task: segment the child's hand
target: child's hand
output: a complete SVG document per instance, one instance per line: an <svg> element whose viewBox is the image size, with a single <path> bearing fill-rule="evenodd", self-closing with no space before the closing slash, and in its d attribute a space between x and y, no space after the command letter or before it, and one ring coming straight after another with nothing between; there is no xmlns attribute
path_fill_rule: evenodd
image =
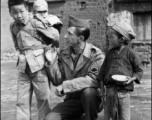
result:
<svg viewBox="0 0 152 120"><path fill-rule="evenodd" d="M135 80L136 80L136 77L131 77L133 78L129 78L128 81L125 82L124 85L128 85L129 84Z"/></svg>

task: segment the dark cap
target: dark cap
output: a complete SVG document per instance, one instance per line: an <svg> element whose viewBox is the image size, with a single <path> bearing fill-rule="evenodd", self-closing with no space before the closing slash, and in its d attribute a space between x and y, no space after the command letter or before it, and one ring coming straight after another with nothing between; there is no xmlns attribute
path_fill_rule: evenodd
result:
<svg viewBox="0 0 152 120"><path fill-rule="evenodd" d="M27 0L8 0L8 4L9 10L11 6L24 4L25 6L27 2Z"/></svg>
<svg viewBox="0 0 152 120"><path fill-rule="evenodd" d="M90 26L91 20L89 19L85 20L83 19L79 19L69 15L69 23L68 27L81 27L90 28Z"/></svg>

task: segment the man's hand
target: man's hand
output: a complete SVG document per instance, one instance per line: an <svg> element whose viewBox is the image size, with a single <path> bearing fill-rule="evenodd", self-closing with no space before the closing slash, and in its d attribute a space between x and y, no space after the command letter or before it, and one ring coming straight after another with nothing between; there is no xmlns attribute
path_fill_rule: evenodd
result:
<svg viewBox="0 0 152 120"><path fill-rule="evenodd" d="M62 85L60 85L56 87L55 94L60 97L64 96L64 94L60 93L64 90L63 89Z"/></svg>
<svg viewBox="0 0 152 120"><path fill-rule="evenodd" d="M46 51L45 54L45 56L48 62L51 64L54 62L57 57L57 53L56 49L51 47L52 46L49 46Z"/></svg>

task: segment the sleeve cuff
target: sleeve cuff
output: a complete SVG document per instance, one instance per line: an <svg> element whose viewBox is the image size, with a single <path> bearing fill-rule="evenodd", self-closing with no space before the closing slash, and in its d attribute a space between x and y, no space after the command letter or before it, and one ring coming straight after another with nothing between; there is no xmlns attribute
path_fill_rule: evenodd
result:
<svg viewBox="0 0 152 120"><path fill-rule="evenodd" d="M136 79L134 82L138 84L142 83L140 81L140 77L139 76L134 74L133 76L137 78Z"/></svg>
<svg viewBox="0 0 152 120"><path fill-rule="evenodd" d="M71 91L70 87L71 85L70 86L71 82L68 80L66 81L64 81L62 85L63 85L63 89L64 93L72 92Z"/></svg>

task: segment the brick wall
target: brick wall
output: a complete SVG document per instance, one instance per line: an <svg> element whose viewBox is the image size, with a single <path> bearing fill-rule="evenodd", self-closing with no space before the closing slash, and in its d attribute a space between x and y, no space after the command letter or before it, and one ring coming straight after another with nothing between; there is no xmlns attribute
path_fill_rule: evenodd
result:
<svg viewBox="0 0 152 120"><path fill-rule="evenodd" d="M151 11L151 0L145 0L139 1L141 0L134 0L136 1L132 0L114 0L114 7L115 11L119 11L126 10L134 13L135 12L144 12Z"/></svg>
<svg viewBox="0 0 152 120"><path fill-rule="evenodd" d="M65 34L67 29L68 21L68 15L72 15L79 18L86 19L91 19L92 21L91 29L91 33L90 37L88 41L96 45L102 49L103 50L107 49L106 48L105 45L106 47L106 23L105 18L107 17L108 13L107 1L105 0L67 0L66 2L60 3L55 3L49 4L49 13L53 14L57 14L57 15L61 16L61 20L63 21L64 26L61 33L61 45L65 46L64 41L65 43L64 36Z"/></svg>
<svg viewBox="0 0 152 120"><path fill-rule="evenodd" d="M106 49L106 18L108 14L108 2L111 0L66 0L66 2L49 2L49 13L52 14L58 15L62 21L64 25L64 26L61 33L61 47L64 47L65 45L64 35L65 35L67 29L68 21L68 15L72 15L79 18L86 19L91 19L92 21L91 30L91 34L89 39L88 42L90 42L101 48L104 52ZM14 48L11 36L10 37L10 32L8 28L9 24L8 23L4 23L5 25L3 26L7 27L7 30L3 30L3 31L7 31L9 33L4 35L6 36L2 36L3 38L1 42L2 43L3 43L2 51L3 55L1 59L3 58L8 59L6 58L11 59L16 58L13 50ZM10 19L11 22L12 20L9 15L6 3L5 4L5 8L7 9L8 17L6 18ZM32 11L32 3L30 3L29 6L29 10ZM6 20L2 18L4 22ZM9 39L6 38L9 37ZM6 53L7 51L7 55ZM8 44L9 43L11 44ZM13 56L15 57L12 57Z"/></svg>
<svg viewBox="0 0 152 120"><path fill-rule="evenodd" d="M130 19L130 22L136 34L136 38L137 39L133 40L132 46L139 54L141 60L143 64L147 64L151 63L151 45L152 47L151 40L151 0L143 1L143 0L139 2L139 0L112 0L111 11L112 12L115 14L118 14L123 11L127 11L126 10L130 12L130 16L124 16L128 19Z"/></svg>

